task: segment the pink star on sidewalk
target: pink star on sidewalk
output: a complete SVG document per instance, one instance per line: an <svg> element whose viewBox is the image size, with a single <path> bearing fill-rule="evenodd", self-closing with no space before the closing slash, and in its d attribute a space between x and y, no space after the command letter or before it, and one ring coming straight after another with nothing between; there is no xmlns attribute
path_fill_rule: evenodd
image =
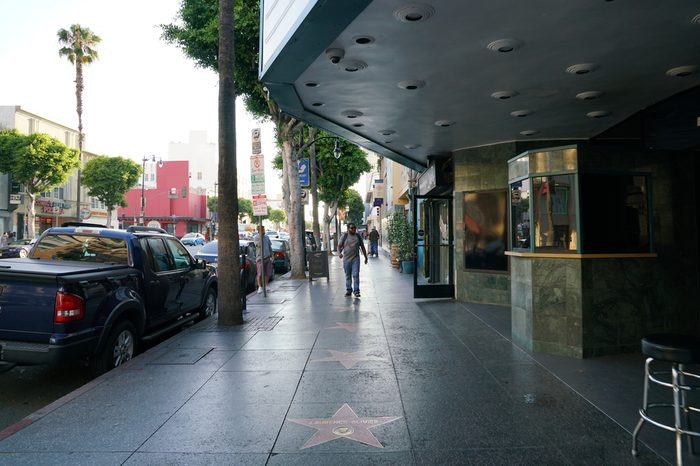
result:
<svg viewBox="0 0 700 466"><path fill-rule="evenodd" d="M287 419L291 422L316 429L317 431L300 449L304 449L331 441L340 438L345 438L379 448L385 448L378 440L369 430L369 429L398 420L402 416L391 416L359 418L349 405L346 403L330 418L302 419Z"/></svg>

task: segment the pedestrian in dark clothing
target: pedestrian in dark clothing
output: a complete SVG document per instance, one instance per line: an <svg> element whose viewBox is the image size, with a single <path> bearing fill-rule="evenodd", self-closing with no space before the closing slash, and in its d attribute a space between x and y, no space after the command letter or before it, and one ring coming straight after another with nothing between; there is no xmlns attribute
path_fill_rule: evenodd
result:
<svg viewBox="0 0 700 466"><path fill-rule="evenodd" d="M339 258L343 259L343 264L346 280L346 290L345 297L349 297L354 290L355 297L360 297L359 279L360 261L360 251L362 251L365 260L364 263L368 264L368 256L361 236L356 233L356 225L350 222L347 227L348 231L343 235L338 245L339 254Z"/></svg>
<svg viewBox="0 0 700 466"><path fill-rule="evenodd" d="M370 246L370 256L374 257L378 257L378 241L380 237L379 233L376 229L376 227L372 227L372 229L369 234Z"/></svg>

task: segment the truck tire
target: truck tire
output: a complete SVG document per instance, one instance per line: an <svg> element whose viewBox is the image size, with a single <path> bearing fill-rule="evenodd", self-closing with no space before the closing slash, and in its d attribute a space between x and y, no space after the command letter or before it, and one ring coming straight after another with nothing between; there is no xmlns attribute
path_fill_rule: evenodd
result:
<svg viewBox="0 0 700 466"><path fill-rule="evenodd" d="M103 349L92 358L90 366L94 375L99 375L108 371L125 363L134 357L137 351L137 334L134 326L129 320L123 320L116 323L110 332Z"/></svg>
<svg viewBox="0 0 700 466"><path fill-rule="evenodd" d="M201 318L205 318L217 312L217 292L213 287L209 287L206 293L203 305L200 309L199 314Z"/></svg>

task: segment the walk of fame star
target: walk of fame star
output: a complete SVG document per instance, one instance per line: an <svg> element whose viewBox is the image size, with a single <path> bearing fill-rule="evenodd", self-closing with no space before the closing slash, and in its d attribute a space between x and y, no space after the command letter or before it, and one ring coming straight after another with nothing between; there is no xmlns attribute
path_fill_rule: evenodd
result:
<svg viewBox="0 0 700 466"><path fill-rule="evenodd" d="M359 361L388 361L384 358L367 355L367 353L361 351L352 353L348 353L334 350L328 350L331 356L320 359L311 360L311 362L340 362L346 369L350 369L356 365Z"/></svg>
<svg viewBox="0 0 700 466"><path fill-rule="evenodd" d="M340 322L336 322L336 326L334 327L329 327L326 329L344 329L350 332L356 332L358 326L355 324L344 323Z"/></svg>
<svg viewBox="0 0 700 466"><path fill-rule="evenodd" d="M345 438L378 448L385 448L378 440L369 430L369 429L398 420L402 416L392 416L359 418L349 405L346 403L330 418L302 419L287 419L291 422L316 429L317 431L300 449L304 449L331 441L340 438Z"/></svg>

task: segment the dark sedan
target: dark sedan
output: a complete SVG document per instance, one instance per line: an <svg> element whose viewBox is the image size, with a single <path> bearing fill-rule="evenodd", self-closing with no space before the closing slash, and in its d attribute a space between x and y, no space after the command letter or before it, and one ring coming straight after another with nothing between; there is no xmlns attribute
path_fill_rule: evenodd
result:
<svg viewBox="0 0 700 466"><path fill-rule="evenodd" d="M241 266L241 285L247 291L252 290L256 288L256 264L255 259L256 251L254 242L250 241L240 240L240 245L239 249L240 253L239 257ZM195 259L202 259L215 267L218 262L218 240L214 240L202 247L195 255Z"/></svg>
<svg viewBox="0 0 700 466"><path fill-rule="evenodd" d="M26 238L28 239L24 239L13 241L6 246L0 248L0 258L15 258L19 257L22 258L27 257L37 239L30 239Z"/></svg>
<svg viewBox="0 0 700 466"><path fill-rule="evenodd" d="M289 244L286 240L278 239L271 239L273 260L274 259L273 265L275 272L284 273L288 272L291 268L290 261L290 249Z"/></svg>

